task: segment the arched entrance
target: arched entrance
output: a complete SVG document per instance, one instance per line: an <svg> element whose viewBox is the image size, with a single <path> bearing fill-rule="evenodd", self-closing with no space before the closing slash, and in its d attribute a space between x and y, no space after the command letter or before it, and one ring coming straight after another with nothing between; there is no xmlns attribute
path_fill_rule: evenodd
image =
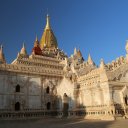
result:
<svg viewBox="0 0 128 128"><path fill-rule="evenodd" d="M15 111L19 111L20 109L20 104L21 103L17 102L15 104Z"/></svg>
<svg viewBox="0 0 128 128"><path fill-rule="evenodd" d="M16 92L20 92L20 85L18 84L15 89Z"/></svg>
<svg viewBox="0 0 128 128"><path fill-rule="evenodd" d="M50 90L49 85L46 89L46 93L49 94Z"/></svg>
<svg viewBox="0 0 128 128"><path fill-rule="evenodd" d="M68 97L66 93L64 93L63 100L63 116L66 117L68 116L68 112L69 106Z"/></svg>
<svg viewBox="0 0 128 128"><path fill-rule="evenodd" d="M47 104L47 110L50 110L51 108L51 103L49 101Z"/></svg>

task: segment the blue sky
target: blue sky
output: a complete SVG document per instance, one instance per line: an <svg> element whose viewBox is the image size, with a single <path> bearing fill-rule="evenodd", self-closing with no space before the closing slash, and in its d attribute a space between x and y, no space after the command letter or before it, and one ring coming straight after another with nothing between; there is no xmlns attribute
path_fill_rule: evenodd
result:
<svg viewBox="0 0 128 128"><path fill-rule="evenodd" d="M80 49L82 53L85 60L87 59L89 52L96 64L99 64L101 58L103 58L106 63L110 62L118 57L126 54L125 49L125 44L128 37L128 0L0 0L0 44L4 44L4 51L6 59L8 63L12 62L16 57L22 46L23 42L25 42L28 54L29 53L30 55L36 35L37 34L40 41L40 39L42 34L45 26L46 20L47 9L48 7L48 12L50 16L51 21L51 25L54 32L58 41L59 47L65 51L69 56L73 53L75 47Z"/></svg>

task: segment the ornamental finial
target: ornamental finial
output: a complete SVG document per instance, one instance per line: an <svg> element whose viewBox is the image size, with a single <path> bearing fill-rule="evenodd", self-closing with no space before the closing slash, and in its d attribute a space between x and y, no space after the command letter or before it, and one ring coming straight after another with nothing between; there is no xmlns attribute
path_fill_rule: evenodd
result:
<svg viewBox="0 0 128 128"><path fill-rule="evenodd" d="M50 17L47 13L46 24L45 30L46 29L50 29Z"/></svg>

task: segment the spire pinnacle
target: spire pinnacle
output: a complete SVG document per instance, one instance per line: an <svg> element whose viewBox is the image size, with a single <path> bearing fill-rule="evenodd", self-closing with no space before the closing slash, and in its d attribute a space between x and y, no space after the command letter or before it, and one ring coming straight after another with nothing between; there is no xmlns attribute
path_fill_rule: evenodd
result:
<svg viewBox="0 0 128 128"><path fill-rule="evenodd" d="M27 55L27 52L25 47L25 43L23 43L22 50L21 48L20 54L25 55Z"/></svg>
<svg viewBox="0 0 128 128"><path fill-rule="evenodd" d="M40 48L43 49L44 47L49 48L57 48L57 44L58 46L56 38L51 28L50 23L50 18L48 14L47 13L46 24L46 25L43 33L40 41ZM47 46L44 45L45 43L46 45Z"/></svg>
<svg viewBox="0 0 128 128"><path fill-rule="evenodd" d="M3 52L3 46L2 45L0 46L1 52L2 54Z"/></svg>
<svg viewBox="0 0 128 128"><path fill-rule="evenodd" d="M94 64L93 60L92 59L90 54L89 53L88 59L88 63L92 65Z"/></svg>
<svg viewBox="0 0 128 128"><path fill-rule="evenodd" d="M39 45L39 43L37 35L36 34L36 38L34 43L34 47L40 46Z"/></svg>
<svg viewBox="0 0 128 128"><path fill-rule="evenodd" d="M81 59L82 55L80 49L76 50L76 54L78 58L79 56Z"/></svg>
<svg viewBox="0 0 128 128"><path fill-rule="evenodd" d="M100 68L104 69L106 67L105 64L104 60L102 58L100 61Z"/></svg>
<svg viewBox="0 0 128 128"><path fill-rule="evenodd" d="M75 46L74 51L74 55L77 54L77 50Z"/></svg>
<svg viewBox="0 0 128 128"><path fill-rule="evenodd" d="M23 41L23 48L25 48L25 43Z"/></svg>
<svg viewBox="0 0 128 128"><path fill-rule="evenodd" d="M0 49L0 63L6 63L6 59L5 61L3 50L3 46L1 44Z"/></svg>
<svg viewBox="0 0 128 128"><path fill-rule="evenodd" d="M35 41L38 41L38 38L36 34L36 38Z"/></svg>
<svg viewBox="0 0 128 128"><path fill-rule="evenodd" d="M47 13L46 24L45 30L46 29L50 29L50 17Z"/></svg>

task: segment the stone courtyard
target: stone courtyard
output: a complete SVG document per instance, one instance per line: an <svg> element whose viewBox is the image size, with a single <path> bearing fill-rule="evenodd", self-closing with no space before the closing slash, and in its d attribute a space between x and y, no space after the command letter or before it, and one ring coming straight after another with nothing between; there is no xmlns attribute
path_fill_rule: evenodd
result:
<svg viewBox="0 0 128 128"><path fill-rule="evenodd" d="M5 120L1 120L0 123L0 128L128 128L128 120L125 120L121 119L123 120L110 121L94 120L75 119L59 119L53 118L55 119L51 118L42 118L44 119L40 119L24 120L11 120L9 121Z"/></svg>

